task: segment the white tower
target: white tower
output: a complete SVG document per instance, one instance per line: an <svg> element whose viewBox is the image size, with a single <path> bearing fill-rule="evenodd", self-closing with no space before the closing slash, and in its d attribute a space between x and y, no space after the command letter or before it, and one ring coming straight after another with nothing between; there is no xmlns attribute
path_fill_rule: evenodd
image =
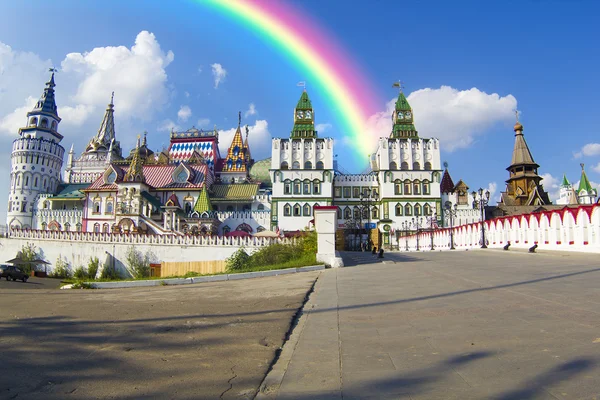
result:
<svg viewBox="0 0 600 400"><path fill-rule="evenodd" d="M9 195L7 221L9 228L20 229L32 228L33 205L38 195L42 193L55 193L60 182L60 174L63 162L64 148L59 144L63 137L58 131L58 125L61 120L57 113L54 90L54 72L49 80L40 99L32 110L27 113L27 125L19 130L20 137L13 142L11 158L11 183Z"/></svg>

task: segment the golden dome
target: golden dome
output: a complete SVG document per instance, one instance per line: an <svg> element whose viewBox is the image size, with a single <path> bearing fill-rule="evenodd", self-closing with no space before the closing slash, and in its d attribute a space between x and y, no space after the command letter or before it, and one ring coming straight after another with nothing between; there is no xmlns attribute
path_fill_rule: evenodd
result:
<svg viewBox="0 0 600 400"><path fill-rule="evenodd" d="M517 121L515 125L514 124L514 129L515 133L517 131L523 131L523 125L519 122Z"/></svg>

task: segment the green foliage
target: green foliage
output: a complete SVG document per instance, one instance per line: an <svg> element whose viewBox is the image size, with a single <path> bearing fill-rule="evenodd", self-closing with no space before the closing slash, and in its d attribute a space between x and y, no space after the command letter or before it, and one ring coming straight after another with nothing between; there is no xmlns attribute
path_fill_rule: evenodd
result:
<svg viewBox="0 0 600 400"><path fill-rule="evenodd" d="M111 264L109 260L108 259L102 270L100 279L104 281L117 280L121 279L120 278L120 277L113 265Z"/></svg>
<svg viewBox="0 0 600 400"><path fill-rule="evenodd" d="M26 243L28 244L23 245L20 251L18 252L16 257L21 259L25 261L32 261L39 258L38 252L35 244L31 243ZM23 264L19 266L25 273L29 274L35 267L36 265L27 263L28 264Z"/></svg>
<svg viewBox="0 0 600 400"><path fill-rule="evenodd" d="M73 272L70 267L68 263L59 257L56 262L52 271L49 276L53 278L70 279L73 277Z"/></svg>
<svg viewBox="0 0 600 400"><path fill-rule="evenodd" d="M226 267L227 271L236 271L241 270L247 267L250 259L250 257L243 247L235 252L232 256L226 259Z"/></svg>
<svg viewBox="0 0 600 400"><path fill-rule="evenodd" d="M91 257L89 262L88 265L88 278L91 279L96 279L98 268L99 270L99 265L100 265L98 257Z"/></svg>
<svg viewBox="0 0 600 400"><path fill-rule="evenodd" d="M133 246L128 249L126 256L126 261L135 278L144 278L150 276L150 257L149 253L143 254Z"/></svg>
<svg viewBox="0 0 600 400"><path fill-rule="evenodd" d="M94 287L89 283L81 281L78 281L72 284L72 289L94 289Z"/></svg>
<svg viewBox="0 0 600 400"><path fill-rule="evenodd" d="M74 278L78 280L83 280L88 278L88 274L86 270L85 270L83 266L78 266L74 271Z"/></svg>

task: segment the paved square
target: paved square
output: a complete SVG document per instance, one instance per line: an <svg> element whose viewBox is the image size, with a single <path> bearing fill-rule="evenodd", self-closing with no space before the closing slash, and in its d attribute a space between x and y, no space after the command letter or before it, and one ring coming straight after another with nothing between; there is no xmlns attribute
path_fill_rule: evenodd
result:
<svg viewBox="0 0 600 400"><path fill-rule="evenodd" d="M301 335L288 364L275 366L285 370L277 397L281 399L363 398L458 399L600 399L600 266L597 255L565 253L539 253L507 252L487 250L397 254L386 254L387 262L326 271L320 276L307 307Z"/></svg>
<svg viewBox="0 0 600 400"><path fill-rule="evenodd" d="M96 398L135 399L145 398L166 399L184 399L253 398L293 319L319 272L310 272L273 277L182 286L101 290L27 290L28 286L16 281L0 289L0 399L92 399Z"/></svg>

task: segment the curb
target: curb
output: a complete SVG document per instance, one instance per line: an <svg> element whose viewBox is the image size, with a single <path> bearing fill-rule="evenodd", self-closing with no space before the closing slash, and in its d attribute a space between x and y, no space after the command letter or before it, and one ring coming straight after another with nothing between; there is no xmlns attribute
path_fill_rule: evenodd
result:
<svg viewBox="0 0 600 400"><path fill-rule="evenodd" d="M304 267L274 270L252 272L233 274L228 274L204 276L185 278L177 278L149 280L127 281L101 282L85 282L91 285L95 289L110 289L136 287L146 287L172 285L199 284L198 283L248 279L289 274L322 270L326 267L322 265ZM60 289L72 289L71 285L65 285Z"/></svg>

